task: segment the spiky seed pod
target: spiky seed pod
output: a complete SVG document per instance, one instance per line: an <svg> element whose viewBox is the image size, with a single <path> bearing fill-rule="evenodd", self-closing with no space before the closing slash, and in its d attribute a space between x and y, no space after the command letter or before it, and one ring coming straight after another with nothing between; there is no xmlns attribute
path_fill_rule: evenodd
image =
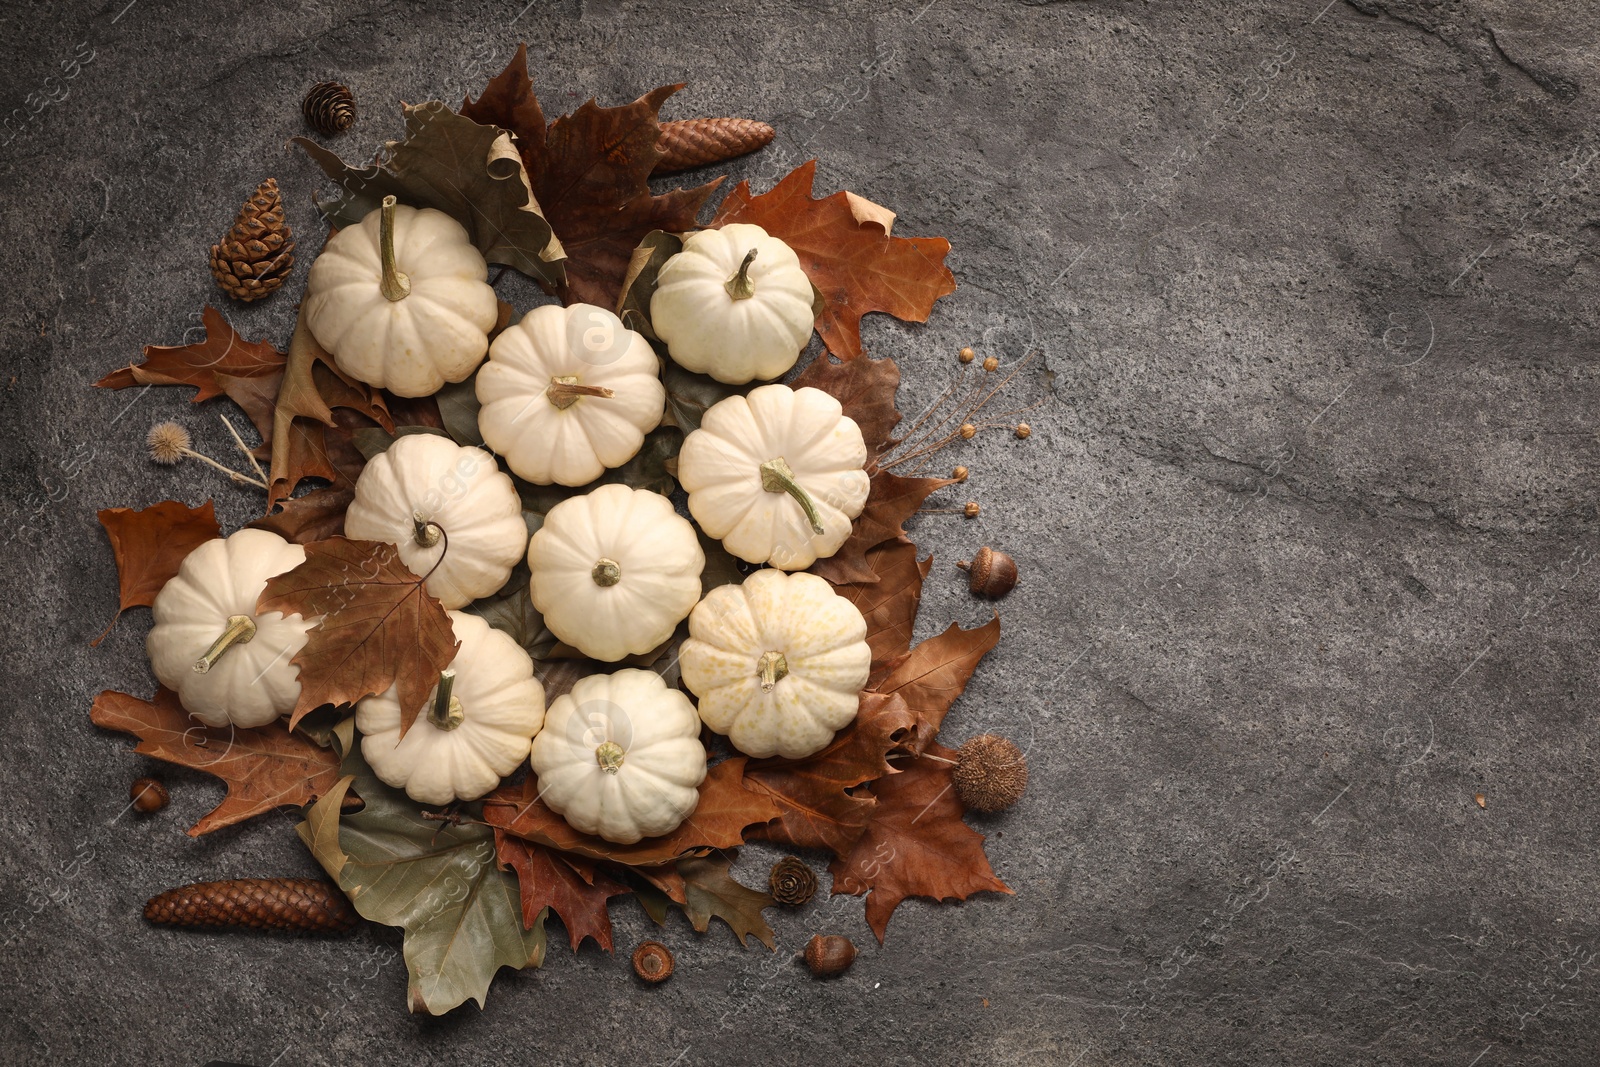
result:
<svg viewBox="0 0 1600 1067"><path fill-rule="evenodd" d="M354 96L347 87L337 82L328 81L314 84L302 100L302 112L306 122L316 132L329 136L343 132L353 124L356 114Z"/></svg>
<svg viewBox="0 0 1600 1067"><path fill-rule="evenodd" d="M250 302L269 295L282 285L294 263L292 233L286 222L280 193L275 179L269 178L262 182L240 210L233 225L218 244L212 246L210 256L211 271L219 286L229 295L243 302Z"/></svg>
<svg viewBox="0 0 1600 1067"><path fill-rule="evenodd" d="M846 937L835 935L815 935L808 943L804 951L805 961L813 976L820 978L836 977L848 970L857 954L854 944Z"/></svg>
<svg viewBox="0 0 1600 1067"><path fill-rule="evenodd" d="M131 806L143 815L157 812L165 808L169 801L168 791L161 782L153 778L144 777L134 781L130 789Z"/></svg>
<svg viewBox="0 0 1600 1067"><path fill-rule="evenodd" d="M187 430L179 424L170 420L154 424L147 434L146 441L150 456L157 464L168 465L175 464L191 450L192 440Z"/></svg>
<svg viewBox="0 0 1600 1067"><path fill-rule="evenodd" d="M655 941L645 941L638 946L632 957L632 964L637 975L646 982L655 984L665 981L673 973L675 961L672 952L664 945Z"/></svg>
<svg viewBox="0 0 1600 1067"><path fill-rule="evenodd" d="M997 736L985 734L970 739L959 748L953 776L954 786L961 801L970 809L986 813L996 812L1012 806L1024 793L1028 776L1025 756L1013 742Z"/></svg>
<svg viewBox="0 0 1600 1067"><path fill-rule="evenodd" d="M975 554L972 561L957 561L957 567L969 572L969 588L975 594L994 599L1002 598L1016 586L1018 575L1014 559L1005 553L983 545Z"/></svg>
<svg viewBox="0 0 1600 1067"><path fill-rule="evenodd" d="M657 148L663 153L652 172L657 175L696 168L728 160L751 153L771 142L776 131L769 125L755 120L739 118L698 118L663 122Z"/></svg>
<svg viewBox="0 0 1600 1067"><path fill-rule="evenodd" d="M791 856L779 860L771 869L769 876L769 888L772 895L780 904L795 906L805 905L813 896L817 888L817 879L811 868L801 860Z"/></svg>
<svg viewBox="0 0 1600 1067"><path fill-rule="evenodd" d="M162 893L148 901L144 914L150 922L190 927L239 928L340 934L352 928L359 917L342 891L335 885L319 879L252 878L189 884Z"/></svg>

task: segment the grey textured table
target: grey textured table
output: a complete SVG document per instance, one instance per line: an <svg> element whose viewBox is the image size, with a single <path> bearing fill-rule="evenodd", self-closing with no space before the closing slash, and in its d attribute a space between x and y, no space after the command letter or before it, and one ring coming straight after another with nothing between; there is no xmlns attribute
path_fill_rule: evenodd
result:
<svg viewBox="0 0 1600 1067"><path fill-rule="evenodd" d="M1594 753L1597 409L1596 15L1592 5L1498 0L1212 3L753 4L550 2L212 4L120 0L4 6L3 215L5 638L4 962L0 1057L5 1063L737 1063L1585 1064L1600 1046ZM211 494L228 528L250 519L259 499L194 467L153 468L140 441L156 418L182 417L213 455L230 449L216 418L174 389L111 395L88 384L150 343L178 343L214 292L204 255L258 179L278 176L308 254L317 244L312 166L285 148L306 86L329 76L351 83L364 111L341 149L364 152L399 129L397 101L458 100L502 66L524 38L548 112L626 100L663 81L690 82L667 112L771 118L782 131L775 149L727 169L762 183L814 153L822 191L846 187L896 209L903 233L948 235L960 287L925 327L869 318L867 347L903 362L907 409L937 393L965 342L1012 360L1039 346L1056 377L1029 442L992 434L963 453L983 516L924 515L912 532L936 556L919 630L986 618L950 564L986 541L1016 554L1024 582L1003 606L1006 634L947 723L949 739L995 729L1031 745L1032 788L1018 810L977 824L1014 896L901 906L879 950L851 896L776 915L778 955L670 924L680 970L666 987L641 990L619 957L554 944L545 968L499 978L486 1010L412 1018L389 930L338 942L188 934L147 927L139 908L158 889L211 876L315 873L286 813L193 841L182 833L221 793L208 778L170 772L173 806L153 819L118 816L144 760L86 718L99 688L149 692L141 610L90 649L115 607L115 574L95 509ZM791 955L820 930L848 932L866 951L845 980L813 983ZM287 340L293 298L227 311L245 335ZM653 929L632 902L612 908L625 948ZM737 870L757 880L773 855L751 847Z"/></svg>

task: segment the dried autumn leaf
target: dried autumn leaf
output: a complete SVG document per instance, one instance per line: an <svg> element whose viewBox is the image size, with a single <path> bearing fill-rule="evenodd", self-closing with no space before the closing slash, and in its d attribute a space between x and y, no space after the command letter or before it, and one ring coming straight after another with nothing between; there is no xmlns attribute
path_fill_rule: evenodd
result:
<svg viewBox="0 0 1600 1067"><path fill-rule="evenodd" d="M406 139L386 145L385 162L367 167L350 167L328 150L301 136L293 140L343 191L340 196L317 206L339 228L359 222L389 194L411 207L439 209L461 223L487 261L509 266L549 286L559 285L562 275L562 248L530 190L528 179L505 131L456 113L438 101L405 107Z"/></svg>
<svg viewBox="0 0 1600 1067"><path fill-rule="evenodd" d="M990 622L979 628L966 631L954 623L944 632L918 644L874 687L877 692L901 696L916 718L916 729L907 746L911 751L922 752L933 742L951 706L964 690L979 662L999 641L1000 621L997 614Z"/></svg>
<svg viewBox="0 0 1600 1067"><path fill-rule="evenodd" d="M854 523L851 535L833 556L818 561L809 570L835 584L876 582L878 578L866 560L866 553L880 544L905 537L904 523L921 508L927 497L938 490L957 483L955 479L904 477L879 469L871 475L868 498L861 514Z"/></svg>
<svg viewBox="0 0 1600 1067"><path fill-rule="evenodd" d="M190 837L204 834L286 805L300 806L329 791L339 778L337 755L288 729L279 721L255 729L206 727L190 717L172 691L161 688L150 702L113 690L103 691L94 701L90 717L97 726L134 735L141 740L135 751L173 764L205 772L224 780L229 791L223 801L188 831Z"/></svg>
<svg viewBox="0 0 1600 1067"><path fill-rule="evenodd" d="M249 342L242 339L215 307L205 306L201 317L206 339L198 343L174 346L145 346L144 363L113 371L95 383L97 387L120 389L143 385L188 385L198 389L192 401L197 403L229 392L228 385L232 379L271 379L282 372L285 356L266 342Z"/></svg>
<svg viewBox="0 0 1600 1067"><path fill-rule="evenodd" d="M192 508L175 501L164 501L145 509L111 508L98 511L98 518L108 535L117 567L119 583L119 610L107 628L92 644L98 645L110 631L122 613L132 607L151 605L165 583L176 575L184 558L201 543L221 536L212 501L208 500L201 508Z"/></svg>
<svg viewBox="0 0 1600 1067"><path fill-rule="evenodd" d="M713 916L723 919L734 932L742 946L752 934L771 950L775 950L775 934L760 914L763 909L777 906L777 901L769 893L753 890L734 880L729 872L731 861L727 856L681 859L676 868L686 884L685 911L696 931L705 933Z"/></svg>
<svg viewBox="0 0 1600 1067"><path fill-rule="evenodd" d="M905 539L896 539L865 553L864 562L874 575L875 581L836 585L835 592L852 602L862 612L867 624L867 640L872 652L871 673L868 684L870 689L909 654L923 584L932 565L932 557L919 561L917 545Z"/></svg>
<svg viewBox="0 0 1600 1067"><path fill-rule="evenodd" d="M885 757L916 721L901 696L863 692L858 717L822 751L800 760L767 759L752 762L745 770L746 783L768 792L782 813L777 820L751 835L801 848L826 848L841 856L847 855L868 825L874 805L872 796L850 791L861 784L895 772Z"/></svg>
<svg viewBox="0 0 1600 1067"><path fill-rule="evenodd" d="M629 264L624 276L616 311L623 324L653 342L659 342L649 318L650 302L655 290L659 272L668 259L682 250L684 240L676 234L656 230L646 234L631 254Z"/></svg>
<svg viewBox="0 0 1600 1067"><path fill-rule="evenodd" d="M765 194L753 195L747 181L739 184L722 202L711 224L714 228L730 223L753 223L792 246L812 283L826 299L816 327L827 349L844 360L861 356L860 320L865 313L881 310L905 321L926 321L936 300L956 290L955 279L943 262L951 247L944 238L891 238L878 221L858 219L847 194L841 191L819 200L812 197L816 165L814 160L801 165Z"/></svg>
<svg viewBox="0 0 1600 1067"><path fill-rule="evenodd" d="M616 307L635 247L653 230L677 232L694 228L697 213L722 178L695 189L673 191L659 196L652 194L647 179L661 157L659 108L681 85L664 86L625 106L604 108L591 99L571 115L558 118L547 127L527 72L526 47L521 45L506 69L489 82L480 98L463 101L462 116L505 129L514 135L534 196L566 252L565 282L558 290L564 303L586 302L607 308Z"/></svg>
<svg viewBox="0 0 1600 1067"><path fill-rule="evenodd" d="M890 918L899 903L909 896L962 900L979 891L1012 892L994 873L983 850L984 837L962 823L963 808L952 786L952 765L933 759L908 760L899 773L878 779L869 787L877 802L866 830L847 856L830 863L834 894L868 894L865 911L868 922L881 944ZM955 752L932 743L928 753L953 761Z"/></svg>
<svg viewBox="0 0 1600 1067"><path fill-rule="evenodd" d="M301 694L291 716L291 727L310 711L323 704L351 704L364 697L385 692L395 684L402 713L402 733L411 726L444 668L449 666L459 648L449 618L437 599L424 592L423 579L405 568L393 544L335 537L306 545L307 560L292 570L270 579L258 603L259 610L322 617L293 661L300 669Z"/></svg>
<svg viewBox="0 0 1600 1067"><path fill-rule="evenodd" d="M485 822L524 839L565 852L632 866L652 866L669 862L691 853L736 846L742 842L744 827L769 821L780 814L777 805L763 792L747 788L742 779L746 759L737 756L711 767L699 790L701 798L695 811L675 832L624 846L576 831L539 799L537 780L531 776L521 784L502 787L482 799Z"/></svg>
<svg viewBox="0 0 1600 1067"><path fill-rule="evenodd" d="M824 352L790 383L792 388L813 387L828 393L839 401L845 413L860 427L868 452L868 468L897 441L892 434L902 417L895 405L901 374L893 359L855 359L833 362Z"/></svg>
<svg viewBox="0 0 1600 1067"><path fill-rule="evenodd" d="M403 953L409 976L408 998L410 1010L442 1015L472 998L482 1007L492 980L502 966L518 968L543 964L546 946L542 920L525 929L516 878L498 867L492 830L473 824L452 825L426 819L405 795L380 783L356 751L345 758L344 776L296 827L302 840L364 918L404 930ZM365 804L358 813L341 814L341 803L352 782Z"/></svg>
<svg viewBox="0 0 1600 1067"><path fill-rule="evenodd" d="M494 841L500 866L515 872L521 896L523 924L531 928L547 908L560 918L567 930L572 949L577 951L585 937L591 937L608 953L613 950L612 928L606 904L610 897L625 894L630 891L589 866L587 879L553 851L497 829Z"/></svg>

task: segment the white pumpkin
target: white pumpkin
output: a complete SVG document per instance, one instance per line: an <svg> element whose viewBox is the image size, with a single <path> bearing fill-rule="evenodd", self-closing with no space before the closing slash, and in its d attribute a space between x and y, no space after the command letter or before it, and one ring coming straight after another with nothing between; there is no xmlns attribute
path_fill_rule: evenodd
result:
<svg viewBox="0 0 1600 1067"><path fill-rule="evenodd" d="M487 451L432 434L411 434L398 437L385 452L373 458L360 474L345 519L345 536L396 544L401 561L416 575L428 575L426 589L449 610L500 590L523 554L527 530L515 486Z"/></svg>
<svg viewBox="0 0 1600 1067"><path fill-rule="evenodd" d="M668 497L612 483L555 505L529 543L530 598L553 635L591 657L609 662L650 651L665 642L698 601L705 558L692 525L676 513Z"/></svg>
<svg viewBox="0 0 1600 1067"><path fill-rule="evenodd" d="M815 321L812 286L793 249L755 224L732 224L688 235L680 252L669 258L660 270L650 307L650 323L678 365L732 385L758 379L773 380L792 368L808 341Z"/></svg>
<svg viewBox="0 0 1600 1067"><path fill-rule="evenodd" d="M362 381L408 398L436 393L445 383L465 380L482 360L499 313L495 292L486 282L488 266L461 225L442 211L399 206L388 196L381 207L331 237L309 272L304 310L306 324L319 344L330 353L341 370Z"/></svg>
<svg viewBox="0 0 1600 1067"><path fill-rule="evenodd" d="M153 603L154 625L145 642L153 671L162 685L176 692L184 708L208 726L259 727L294 709L300 693L299 667L291 662L305 644L308 631L318 620L274 612L257 613L257 604L268 579L295 568L307 558L304 548L267 531L242 529L224 539L211 540L196 547L184 559L177 574L164 585Z"/></svg>
<svg viewBox="0 0 1600 1067"><path fill-rule="evenodd" d="M536 484L584 485L598 478L605 469L625 463L639 451L646 432L657 427L663 416L666 393L660 379L660 361L646 340L606 309L582 303L566 307L547 305L534 309L496 338L475 383L480 404L479 428L486 444L505 459L516 475Z"/></svg>
<svg viewBox="0 0 1600 1067"><path fill-rule="evenodd" d="M532 660L513 638L474 615L451 610L450 621L461 646L438 686L430 693L425 709L401 736L401 710L395 687L380 695L365 698L357 704L356 725L362 736L361 753L378 777L422 804L439 805L482 797L529 756L531 740L544 722L545 705L543 688L534 677Z"/></svg>
<svg viewBox="0 0 1600 1067"><path fill-rule="evenodd" d="M530 760L542 800L576 829L622 845L672 832L695 811L699 800L697 789L707 773L706 753L699 740L700 721L690 701L653 672L627 668L609 675L588 675L551 703L543 730L534 738Z"/></svg>
<svg viewBox="0 0 1600 1067"><path fill-rule="evenodd" d="M727 736L737 750L754 757L802 758L827 747L835 732L852 722L858 712L859 694L868 681L872 654L866 639L867 627L861 611L818 576L765 569L751 574L741 585L713 588L689 617L690 638L683 644L680 661L684 683L699 699L699 716L711 730Z"/></svg>
<svg viewBox="0 0 1600 1067"><path fill-rule="evenodd" d="M687 436L679 455L679 480L688 494L688 509L707 534L720 539L730 552L750 563L767 563L785 570L799 570L835 553L851 534L852 520L862 512L868 495L867 452L860 429L832 396L817 389L769 385L718 402L705 412L700 428Z"/></svg>

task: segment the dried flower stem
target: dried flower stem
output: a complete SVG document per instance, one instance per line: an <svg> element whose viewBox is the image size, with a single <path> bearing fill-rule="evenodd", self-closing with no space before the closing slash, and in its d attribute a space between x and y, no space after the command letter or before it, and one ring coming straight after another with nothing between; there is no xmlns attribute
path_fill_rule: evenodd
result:
<svg viewBox="0 0 1600 1067"><path fill-rule="evenodd" d="M225 415L219 414L219 417L233 438L237 446L255 471L264 488L267 481L267 474L231 422Z"/></svg>
<svg viewBox="0 0 1600 1067"><path fill-rule="evenodd" d="M977 423L976 418L1038 354L1037 349L1031 351L991 388L982 379L992 371L984 370L973 388L968 388L969 365L964 363L953 381L913 425L910 431L893 445L899 454L877 464L878 470L887 470L915 460L921 460L911 469L912 473L925 469L932 456L957 440L967 439L984 430L1001 428L1014 429L1009 423L988 421ZM1014 416L1037 406L1042 400L1032 405L1002 414L999 418ZM953 422L956 428L948 429Z"/></svg>

